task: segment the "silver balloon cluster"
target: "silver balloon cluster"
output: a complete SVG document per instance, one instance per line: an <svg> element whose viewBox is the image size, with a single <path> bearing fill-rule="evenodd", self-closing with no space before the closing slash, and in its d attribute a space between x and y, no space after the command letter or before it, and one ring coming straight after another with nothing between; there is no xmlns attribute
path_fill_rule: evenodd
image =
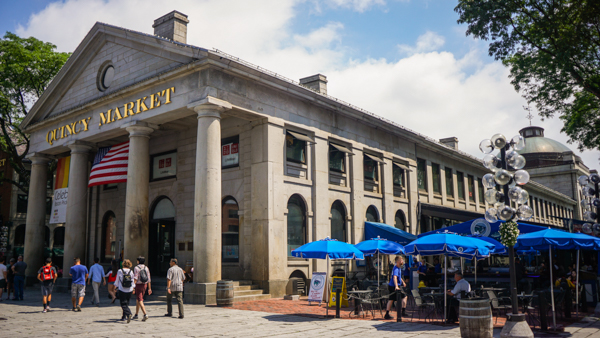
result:
<svg viewBox="0 0 600 338"><path fill-rule="evenodd" d="M487 189L484 196L487 203L491 204L493 207L487 210L485 216L486 220L490 222L496 222L498 219L506 221L519 219L524 220L530 219L533 215L533 209L526 204L529 199L529 195L527 191L521 187L529 182L530 176L528 172L522 169L525 165L526 161L524 157L516 152L525 147L525 139L520 135L514 136L509 142L503 134L494 134L492 138L481 141L479 148L485 155L483 159L484 166L493 172L483 176L482 181L483 186ZM501 167L502 161L494 151L503 149L507 148L505 156L507 167L514 169L514 171L506 170ZM507 197L518 205L516 209L504 203ZM508 196L505 196L501 189L496 189L506 185L509 187Z"/></svg>
<svg viewBox="0 0 600 338"><path fill-rule="evenodd" d="M583 219L587 222L592 222L596 224L586 223L582 226L582 232L589 234L593 233L600 234L600 224L596 223L598 215L597 212L600 205L600 198L595 197L599 188L600 176L596 173L588 175L583 175L578 178L578 182L581 187L582 194L586 197L581 201L581 205L583 212Z"/></svg>

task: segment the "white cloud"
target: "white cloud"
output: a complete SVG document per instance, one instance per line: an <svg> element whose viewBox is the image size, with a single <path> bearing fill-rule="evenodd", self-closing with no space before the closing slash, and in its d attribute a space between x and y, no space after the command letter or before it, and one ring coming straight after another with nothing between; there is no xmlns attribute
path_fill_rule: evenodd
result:
<svg viewBox="0 0 600 338"><path fill-rule="evenodd" d="M419 53L423 53L435 51L442 47L445 42L445 38L431 31L427 31L427 32L418 37L415 46L411 46L403 44L397 46L401 54L410 56L411 55Z"/></svg>
<svg viewBox="0 0 600 338"><path fill-rule="evenodd" d="M334 8L338 7L351 9L358 12L363 12L375 6L384 6L387 2L384 0L326 0L325 2L330 6Z"/></svg>
<svg viewBox="0 0 600 338"><path fill-rule="evenodd" d="M44 10L31 16L27 25L18 28L17 33L22 36L32 36L55 43L61 51L73 51L96 20L152 34L152 21L176 8L189 15L188 42L198 46L219 49L293 79L320 73L328 75L328 93L435 139L453 136L459 137L459 148L481 158L478 148L479 141L499 131L510 138L529 122L522 107L526 103L509 83L508 70L497 62L490 63L481 58L482 52L474 49L458 60L452 53L441 50L445 42L443 37L433 32L428 32L419 37L414 46L398 46L407 56L396 61L381 59L351 60L343 42L344 25L337 22L331 22L304 35L292 33L290 26L299 0L264 0L259 2L208 0L177 0L169 2L154 0L68 0L51 4ZM546 128L546 136L566 144L566 136L560 133L561 121L556 118L542 122L537 117L533 124ZM340 7L349 6L358 11L385 4L382 0L351 1L333 0L332 4ZM585 152L582 156L589 167L598 168L598 152ZM576 151L575 145L568 145L572 149Z"/></svg>

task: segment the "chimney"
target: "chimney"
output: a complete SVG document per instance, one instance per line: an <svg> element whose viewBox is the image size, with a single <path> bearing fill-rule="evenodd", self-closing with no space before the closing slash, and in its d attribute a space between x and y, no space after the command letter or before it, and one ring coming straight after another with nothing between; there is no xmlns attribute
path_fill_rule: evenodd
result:
<svg viewBox="0 0 600 338"><path fill-rule="evenodd" d="M318 74L311 76L300 79L300 84L319 93L326 95L327 95L327 81L328 83L326 76L325 76L321 74Z"/></svg>
<svg viewBox="0 0 600 338"><path fill-rule="evenodd" d="M458 150L458 138L454 137L450 137L448 138L444 138L439 140L439 142L453 149Z"/></svg>
<svg viewBox="0 0 600 338"><path fill-rule="evenodd" d="M186 15L177 11L173 11L155 20L153 25L154 31L154 35L169 39L178 42L182 43L186 43L187 37L187 25L189 22Z"/></svg>

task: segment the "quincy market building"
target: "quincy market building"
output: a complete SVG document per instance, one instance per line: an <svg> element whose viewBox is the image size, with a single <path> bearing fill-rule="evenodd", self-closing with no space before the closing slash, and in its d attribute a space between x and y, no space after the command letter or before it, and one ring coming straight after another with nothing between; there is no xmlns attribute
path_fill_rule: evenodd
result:
<svg viewBox="0 0 600 338"><path fill-rule="evenodd" d="M326 95L327 81L324 75L309 76L298 83L216 50L208 50L186 44L187 16L175 11L154 21L155 36L96 22L21 125L31 136L31 184L29 193L24 252L33 276L43 253L46 193L46 167L51 160L71 155L63 259L67 266L73 257L82 257L88 264L96 255L106 262L121 255L132 260L141 255L146 257L154 275L165 273L171 256L194 269L194 283L185 289L189 302L215 303L215 283L222 279L251 280L272 296L283 296L290 276L310 277L313 271L325 271L325 262L293 258L289 252L302 244L328 236L354 244L364 240L364 221L380 221L415 234L482 216L486 208L480 179L486 172L479 160L458 150L458 140L453 137L437 141ZM579 199L533 182L527 185L535 213L534 222L562 226L559 216L580 218ZM91 164L97 149L129 141L127 183L88 187ZM568 174L590 173L582 164Z"/></svg>

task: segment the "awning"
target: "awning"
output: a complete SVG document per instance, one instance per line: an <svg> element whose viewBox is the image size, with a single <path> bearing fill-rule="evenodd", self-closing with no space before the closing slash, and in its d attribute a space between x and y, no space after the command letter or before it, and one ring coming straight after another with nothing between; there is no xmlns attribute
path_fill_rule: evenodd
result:
<svg viewBox="0 0 600 338"><path fill-rule="evenodd" d="M299 133L293 132L288 130L287 132L295 138L299 140L300 140L311 143L315 143L315 141L309 137L305 135Z"/></svg>
<svg viewBox="0 0 600 338"><path fill-rule="evenodd" d="M334 144L335 143L330 143L330 145L339 151L346 153L350 155L354 155L351 150L347 148L340 145Z"/></svg>
<svg viewBox="0 0 600 338"><path fill-rule="evenodd" d="M364 153L364 155L373 160L379 163L384 163L385 165L385 162L380 158L373 155L367 154L369 153Z"/></svg>
<svg viewBox="0 0 600 338"><path fill-rule="evenodd" d="M414 235L402 230L389 225L383 223L369 222L365 222L364 239L368 240L379 237L385 239L405 245L417 239L417 236Z"/></svg>
<svg viewBox="0 0 600 338"><path fill-rule="evenodd" d="M435 230L420 234L419 237L446 231L462 235L471 235L478 234L482 236L489 237L499 240L500 237L499 232L499 227L505 221L498 221L491 223L482 218L476 219ZM538 226L520 222L517 222L519 230L521 234L529 233L547 229L547 227Z"/></svg>
<svg viewBox="0 0 600 338"><path fill-rule="evenodd" d="M395 165L400 168L407 171L412 172L412 170L406 165L395 162L393 162L393 165Z"/></svg>

